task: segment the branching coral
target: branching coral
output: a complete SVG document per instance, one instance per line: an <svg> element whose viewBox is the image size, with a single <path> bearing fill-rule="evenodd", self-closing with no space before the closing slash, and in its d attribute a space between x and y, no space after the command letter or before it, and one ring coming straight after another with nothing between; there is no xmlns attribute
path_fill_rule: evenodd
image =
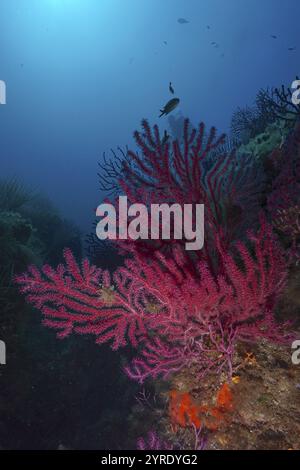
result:
<svg viewBox="0 0 300 470"><path fill-rule="evenodd" d="M138 152L127 151L121 160L116 154L116 172L114 164L109 161L104 164L104 177L110 176L105 187L109 192L113 187L115 193L124 192L131 203L137 202L148 205L152 203L163 204L205 204L205 250L190 253L183 251L186 258L186 268L195 272L194 265L195 259L206 258L209 262L212 270L217 261L213 257L215 235L222 236L222 242L226 247L245 234L245 226L254 226L254 221L249 219L249 213L256 214L259 209L259 196L264 178L262 168L253 160L252 155L245 156L240 153L236 154L235 149L223 135L217 137L216 128L211 128L208 132L202 122L197 129L191 126L189 120L185 119L182 124L181 138L171 141L170 136L161 135L157 125L151 128L147 120L142 120L142 130L133 133L138 148ZM162 239L148 241L140 240L130 243L130 239L123 243L118 239L118 247L122 254L138 252L151 258L156 250L161 250L166 254L175 245L184 249L186 240L173 240L173 228L171 223L171 243ZM101 242L92 235L88 239L88 248L94 259L104 251ZM247 219L245 215L245 208L247 208Z"/></svg>
<svg viewBox="0 0 300 470"><path fill-rule="evenodd" d="M216 240L221 262L220 272L215 278L205 261L200 261L197 266L199 277L195 278L185 269L180 252L174 252L174 259L166 258L159 252L151 262L143 257L127 260L124 267L118 268L112 279L109 273L90 265L86 259L79 268L70 251L65 252L66 266L61 265L55 270L46 265L41 271L33 267L29 272L16 279L30 302L42 311L45 325L58 330L58 336L62 338L74 332L94 335L98 344L112 341L113 350L126 345L128 341L135 347L139 347L140 354L126 370L129 376L142 383L147 377L165 376L187 365L196 364L199 374L212 370L227 370L232 374L232 363L235 345L238 340L249 340L260 337L264 337L279 341L283 339L281 331L277 328L272 313L275 300L284 285L286 273L282 254L272 235L270 227L263 223L259 234L248 233L254 256L245 244L237 242L235 255L224 252L220 242Z"/></svg>
<svg viewBox="0 0 300 470"><path fill-rule="evenodd" d="M125 162L130 165L130 162L128 156L128 149L124 150L118 146L117 152L111 149L111 158L107 157L106 153L103 153L102 161L98 163L100 171L98 174L100 190L105 192L109 195L113 195L118 193L120 189L118 182L122 175L123 170Z"/></svg>
<svg viewBox="0 0 300 470"><path fill-rule="evenodd" d="M140 437L137 441L137 450L172 450L174 449L173 445L165 441L162 441L155 431L149 431L146 438Z"/></svg>
<svg viewBox="0 0 300 470"><path fill-rule="evenodd" d="M137 450L185 450L180 443L175 446L167 441L161 439L159 435L154 431L148 431L146 438L142 437L138 438L137 443ZM193 450L199 450L199 451L204 449L206 444L206 439L202 436L201 431L195 428L194 432L195 438L195 442Z"/></svg>
<svg viewBox="0 0 300 470"><path fill-rule="evenodd" d="M292 93L291 89L283 85L279 87L264 90L260 90L257 96L256 103L259 110L266 113L270 116L270 119L280 119L285 121L289 121L293 122L297 119L299 119L300 111L300 106L293 103L292 97ZM298 80L298 77L295 78Z"/></svg>
<svg viewBox="0 0 300 470"><path fill-rule="evenodd" d="M126 241L122 246L132 255L113 274L92 265L86 259L79 266L70 250L65 250L65 264L60 264L56 270L46 265L41 271L34 267L16 279L29 302L42 311L45 325L58 331L58 337L63 338L73 333L94 335L98 344L110 342L114 350L130 343L137 351L137 356L125 369L128 375L141 383L149 377L166 376L185 367L191 367L199 377L210 371L219 372L226 370L231 377L234 369L234 354L237 341L251 341L263 338L280 342L286 340L283 330L275 321L273 313L276 301L285 284L286 266L282 251L264 217L260 221L260 229L243 234L243 241L237 241L233 234L233 226L227 202L231 208L236 204L247 204L252 190L245 182L242 163L237 168L235 151L219 154L218 150L224 143L224 136L217 137L213 127L206 138L204 123L197 129L190 129L188 119L184 124L182 143L162 139L157 126L151 129L147 121L142 122L143 131L135 133L135 138L142 155L129 151L130 164L125 162L119 184L131 202L155 203L205 203L206 240L204 253L194 252L188 256L182 245L184 240L177 243L146 244Z"/></svg>
<svg viewBox="0 0 300 470"><path fill-rule="evenodd" d="M300 125L298 124L290 135L282 149L277 149L272 155L274 165L278 172L277 176L273 181L272 190L268 198L268 209L275 227L286 236L291 244L291 248L292 258L299 258L299 247L297 246L300 236L300 210L299 206L300 184L300 163L299 159L300 153Z"/></svg>
<svg viewBox="0 0 300 470"><path fill-rule="evenodd" d="M233 148L228 153L225 144L225 135L217 136L216 129L212 128L206 133L204 123L200 124L198 128L191 128L189 120L185 119L183 128L182 140L165 141L161 136L157 125L152 130L145 119L142 123L142 132L136 131L134 135L140 153L128 151L130 163L124 162L124 173L127 178L120 178L119 184L131 202L156 203L205 204L205 232L206 242L203 252L193 252L192 261L189 253L185 252L186 262L186 269L193 269L194 258L206 258L209 262L212 270L215 263L213 257L215 236L219 236L223 245L227 247L240 236L243 223L243 210L246 199L252 208L253 201L257 195L261 179L254 177L255 172L250 163L250 159L237 154ZM160 239L154 243L136 242L128 249L143 252L148 256L152 256L153 251L169 248L170 244ZM182 247L186 240L176 241L176 245ZM129 243L122 245L125 250L129 247Z"/></svg>
<svg viewBox="0 0 300 470"><path fill-rule="evenodd" d="M169 322L165 324L166 317L158 316L159 328L159 336L146 338L140 357L134 360L131 366L127 368L127 373L133 378L141 382L147 377L160 375L167 376L173 371L178 371L183 367L195 364L200 375L210 370L220 371L226 368L232 375L234 350L238 340L250 341L254 338L264 337L279 342L284 341L284 336L274 319L272 311L277 295L284 286L286 276L285 265L282 252L272 236L271 229L264 224L257 235L249 234L255 254L255 259L251 255L249 249L242 243L236 244L238 258L222 251L221 245L217 243L222 263L222 269L216 279L212 276L206 263L201 261L198 266L200 277L199 281L187 276L177 281L172 290L172 297L169 301L169 306L173 300L175 304L169 316Z"/></svg>
<svg viewBox="0 0 300 470"><path fill-rule="evenodd" d="M258 138L259 134L262 138L265 134L267 129L278 128L283 134L285 129L293 125L300 112L300 107L292 103L292 91L284 85L279 88L261 89L257 94L255 100L254 105L250 107L238 108L233 114L231 122L231 133L234 139L240 144L247 144L250 139Z"/></svg>
<svg viewBox="0 0 300 470"><path fill-rule="evenodd" d="M259 113L258 109L255 107L246 107L244 108L238 108L234 113L232 117L231 124L231 132L232 136L236 141L240 143L245 144L252 138L264 130L268 123L268 119L266 119L264 114Z"/></svg>

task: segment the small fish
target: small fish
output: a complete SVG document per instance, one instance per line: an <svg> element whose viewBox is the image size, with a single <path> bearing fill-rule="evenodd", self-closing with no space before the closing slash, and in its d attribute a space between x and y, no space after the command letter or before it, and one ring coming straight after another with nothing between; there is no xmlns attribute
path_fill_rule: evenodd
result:
<svg viewBox="0 0 300 470"><path fill-rule="evenodd" d="M295 47L291 47L287 49L290 51L294 51L297 49Z"/></svg>
<svg viewBox="0 0 300 470"><path fill-rule="evenodd" d="M187 24L190 22L184 18L180 18L177 20L179 24Z"/></svg>
<svg viewBox="0 0 300 470"><path fill-rule="evenodd" d="M211 45L216 45L217 43L213 41L212 43L211 41Z"/></svg>
<svg viewBox="0 0 300 470"><path fill-rule="evenodd" d="M161 113L159 117L161 117L165 115L167 115L173 111L178 105L180 101L178 98L174 98L167 102L167 103L162 110L160 110Z"/></svg>
<svg viewBox="0 0 300 470"><path fill-rule="evenodd" d="M210 25L208 25L205 27L209 30L210 29Z"/></svg>
<svg viewBox="0 0 300 470"><path fill-rule="evenodd" d="M276 39L277 39L277 36L275 35L271 35L271 38Z"/></svg>
<svg viewBox="0 0 300 470"><path fill-rule="evenodd" d="M163 41L164 44L167 45L168 45L168 42L167 41Z"/></svg>
<svg viewBox="0 0 300 470"><path fill-rule="evenodd" d="M171 82L169 84L169 91L172 93L170 94L174 94L174 89Z"/></svg>

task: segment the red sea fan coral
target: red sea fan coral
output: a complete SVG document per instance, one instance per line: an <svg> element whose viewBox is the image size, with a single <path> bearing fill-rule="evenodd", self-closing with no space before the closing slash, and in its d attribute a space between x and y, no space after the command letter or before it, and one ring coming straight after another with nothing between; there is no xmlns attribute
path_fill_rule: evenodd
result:
<svg viewBox="0 0 300 470"><path fill-rule="evenodd" d="M277 342L282 342L286 339L281 328L276 324L273 314L274 306L278 296L285 284L286 276L285 262L280 248L273 237L271 228L262 221L262 226L258 234L248 233L252 245L251 249L241 242L236 245L236 256L223 252L220 243L216 243L222 263L222 268L216 278L211 274L207 264L203 261L198 264L200 279L196 280L186 275L180 282L173 286L173 294L167 301L172 308L169 315L158 315L155 319L157 325L155 337L149 336L144 341L140 356L133 361L126 373L134 379L142 382L149 376L168 376L171 372L194 365L200 376L210 370L219 372L224 369L228 370L230 376L233 371L233 357L237 341L252 341L262 337Z"/></svg>
<svg viewBox="0 0 300 470"><path fill-rule="evenodd" d="M170 254L170 246L182 247L186 262L185 269L189 269L195 275L195 260L204 258L210 263L210 269L214 271L218 260L212 260L212 252L216 252L214 239L217 235L224 248L230 246L244 231L240 229L245 227L244 206L253 208L253 197L257 198L258 187L257 177L253 172L248 159L238 154L226 144L224 134L218 136L214 126L207 132L203 122L196 128L191 127L188 118L183 124L182 140L173 140L165 134L161 136L158 126L151 127L146 120L142 120L142 130L133 133L139 152L128 151L119 180L119 185L131 203L141 202L147 205L151 203L183 204L205 204L205 245L203 249L190 253L184 250L185 240L173 240L171 235L172 242L164 240L130 242L117 242L125 251L142 253L151 258L154 251L159 250ZM257 206L253 212L257 214Z"/></svg>
<svg viewBox="0 0 300 470"><path fill-rule="evenodd" d="M138 351L137 356L126 369L127 375L142 383L147 377L166 376L185 367L193 367L193 371L200 376L209 371L219 372L226 369L231 376L234 368L234 352L238 341L253 341L261 337L276 341L284 341L285 336L273 317L274 305L286 281L286 266L283 254L274 237L270 226L261 218L261 227L257 233L251 232L239 242L229 235L230 225L226 216L225 196L237 201L242 194L236 194L236 171L233 164L235 153L218 153L225 136L217 138L214 127L206 137L203 123L198 130L189 130L189 122L185 121L182 144L176 141L170 146L168 140L160 138L158 126L151 130L148 123L143 121L143 133L135 133L136 141L143 154L142 158L130 151L131 163L124 166L125 177L119 181L130 202L205 203L206 227L209 233L205 245L206 253L192 252L189 256L180 244L167 243L167 251L148 244L149 251L139 250L140 244L128 243L131 256L113 275L92 265L85 259L79 266L70 250L65 250L65 263L54 269L46 265L40 270L34 267L16 279L29 302L42 312L45 326L56 329L60 338L76 333L94 335L98 344L109 342L115 350L129 343Z"/></svg>
<svg viewBox="0 0 300 470"><path fill-rule="evenodd" d="M43 322L45 326L58 330L58 338L64 338L74 332L82 334L92 334L96 336L96 342L100 344L112 340L112 348L116 349L127 344L126 338L127 334L132 345L136 346L140 335L145 334L142 313L138 304L133 304L131 287L125 288L126 280L119 271L114 278L118 291L114 291L109 273L90 265L89 260L84 260L81 266L78 265L70 250L64 250L65 265L60 264L56 270L46 264L40 271L35 267L30 267L28 272L16 278L21 287L21 291L27 295L27 300L42 311L44 318Z"/></svg>
<svg viewBox="0 0 300 470"><path fill-rule="evenodd" d="M176 140L172 142L162 137L156 124L152 129L146 120L142 120L142 131L134 133L136 143L142 155L132 151L128 151L128 158L124 164L124 173L127 178L121 177L119 183L123 190L131 201L136 201L166 203L202 203L206 205L206 224L213 232L218 231L221 214L221 200L224 182L224 175L232 163L235 156L234 152L228 154L220 152L215 162L207 172L205 168L212 154L220 149L225 140L225 135L218 136L215 128L210 129L208 136L206 136L204 123L200 124L198 129L190 129L189 119L185 119L183 130L183 143ZM227 197L234 190L229 181L226 188Z"/></svg>
<svg viewBox="0 0 300 470"><path fill-rule="evenodd" d="M194 129L190 130L189 121L185 119L183 133L183 146L176 140L170 145L169 141L162 139L157 125L151 129L147 121L142 120L142 132L135 131L134 135L136 142L142 153L143 157L132 151L128 152L132 165L126 161L124 167L126 174L126 181L121 179L120 183L128 194L133 193L142 186L155 193L159 193L160 198L191 203L206 199L206 192L201 181L203 174L203 169L201 162L209 157L210 153L220 147L224 142L225 138L224 134L217 138L215 127L210 130L209 136L205 139L205 125L201 123L198 130ZM215 184L214 177L220 168L215 168L208 184L211 189ZM224 157L220 159L219 164L223 163Z"/></svg>
<svg viewBox="0 0 300 470"><path fill-rule="evenodd" d="M234 350L237 340L252 340L262 337L277 341L283 340L282 332L277 326L273 317L274 304L285 282L286 274L283 256L272 234L271 228L262 221L262 227L257 234L249 233L248 244L236 243L236 254L230 254L224 251L220 242L216 239L216 250L221 261L218 276L212 275L205 260L200 261L197 266L199 275L196 279L184 267L181 253L175 251L173 259L167 258L158 252L151 261L138 256L125 262L125 266L118 269L112 277L107 272L90 265L86 259L80 268L69 250L65 251L65 265L59 265L56 270L46 266L40 271L36 268L31 268L28 273L19 276L17 280L30 303L42 311L45 325L58 330L58 336L62 338L74 333L95 335L97 344L112 341L112 348L117 349L129 343L138 348L140 354L126 370L131 377L142 383L147 377L165 376L186 366L194 364L200 375L210 370L220 371L227 367L231 375Z"/></svg>

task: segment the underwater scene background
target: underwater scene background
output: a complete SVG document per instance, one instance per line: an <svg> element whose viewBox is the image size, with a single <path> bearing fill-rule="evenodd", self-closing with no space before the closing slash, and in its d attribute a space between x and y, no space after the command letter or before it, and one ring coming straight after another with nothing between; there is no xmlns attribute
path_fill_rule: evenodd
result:
<svg viewBox="0 0 300 470"><path fill-rule="evenodd" d="M0 449L194 450L245 449L300 450L300 134L299 27L300 3L294 0L122 0L1 0L0 9L0 346ZM205 238L203 250L187 252L184 239L129 240L101 241L96 234L96 208L103 202L115 203L124 194L130 203L155 204L205 204Z"/></svg>

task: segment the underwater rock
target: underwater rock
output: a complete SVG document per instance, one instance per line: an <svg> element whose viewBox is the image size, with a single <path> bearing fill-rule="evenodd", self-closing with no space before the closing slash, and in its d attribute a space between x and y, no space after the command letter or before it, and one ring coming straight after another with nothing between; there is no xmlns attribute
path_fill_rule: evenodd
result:
<svg viewBox="0 0 300 470"><path fill-rule="evenodd" d="M193 449L195 436L193 423L188 423L197 411L202 419L201 433L206 438L206 450L264 450L279 449L283 450L300 448L300 418L299 409L300 401L298 372L291 360L289 347L283 346L276 346L267 341L263 340L256 345L241 343L235 357L238 366L237 371L240 381L229 383L228 378L222 375L217 378L213 373L200 380L193 367L175 374L169 382L155 382L157 398L165 397L165 402L157 400L157 409L152 410L152 414L160 424L160 437L174 446L179 445L185 449ZM220 411L220 404L230 404ZM140 419L141 430L144 424ZM174 403L178 405L175 410Z"/></svg>
<svg viewBox="0 0 300 470"><path fill-rule="evenodd" d="M257 135L253 138L246 144L241 145L239 149L241 153L253 155L256 159L262 159L267 156L276 148L282 146L290 130L290 127L288 127L286 122L281 120L271 124L266 127L265 131Z"/></svg>
<svg viewBox="0 0 300 470"><path fill-rule="evenodd" d="M6 271L8 275L11 274L12 268L14 273L18 272L26 267L30 263L39 261L39 257L41 246L34 236L34 230L29 221L16 212L0 212L0 236L1 250L0 259L2 270Z"/></svg>

